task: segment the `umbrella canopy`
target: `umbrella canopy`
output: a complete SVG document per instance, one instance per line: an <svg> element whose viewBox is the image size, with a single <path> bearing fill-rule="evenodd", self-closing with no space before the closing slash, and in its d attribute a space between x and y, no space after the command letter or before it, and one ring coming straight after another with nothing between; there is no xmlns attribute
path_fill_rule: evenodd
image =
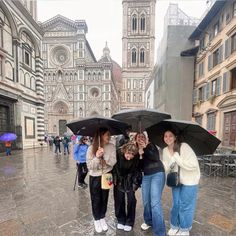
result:
<svg viewBox="0 0 236 236"><path fill-rule="evenodd" d="M81 119L67 123L66 126L68 126L75 135L89 136L92 137L94 136L99 127L107 127L111 134L112 135L124 134L126 129L129 127L126 123L113 119L101 116L94 116L87 118Z"/></svg>
<svg viewBox="0 0 236 236"><path fill-rule="evenodd" d="M0 136L0 141L6 142L7 141L14 141L17 137L17 135L13 133L4 133L4 134Z"/></svg>
<svg viewBox="0 0 236 236"><path fill-rule="evenodd" d="M151 109L127 109L116 113L111 117L113 118L122 121L132 126L132 131L139 132L143 131L147 128L165 119L171 118L170 114L161 112L157 111L159 110Z"/></svg>
<svg viewBox="0 0 236 236"><path fill-rule="evenodd" d="M212 154L216 149L220 143L221 141L211 134L205 129L198 124L194 122L181 120L176 120L169 119L161 121L161 122L150 127L146 130L148 134L150 141L156 144L162 148L166 146L163 139L164 132L169 129L175 130L181 141L181 142L185 142L189 144L194 151L196 155L203 155Z"/></svg>

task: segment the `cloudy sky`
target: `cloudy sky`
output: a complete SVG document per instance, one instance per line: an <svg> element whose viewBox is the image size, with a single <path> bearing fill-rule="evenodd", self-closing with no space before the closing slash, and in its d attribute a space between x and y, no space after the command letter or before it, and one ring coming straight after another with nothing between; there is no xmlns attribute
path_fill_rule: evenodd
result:
<svg viewBox="0 0 236 236"><path fill-rule="evenodd" d="M38 0L38 20L43 22L58 14L62 15L73 20L85 20L88 26L87 40L88 40L96 58L100 59L106 40L111 53L111 57L121 65L122 51L122 0ZM178 3L179 6L187 15L195 17L201 18L207 7L206 0L175 0L171 1L167 0L156 0L156 50L158 47L158 43L161 39L163 31L163 19L170 2L174 3Z"/></svg>

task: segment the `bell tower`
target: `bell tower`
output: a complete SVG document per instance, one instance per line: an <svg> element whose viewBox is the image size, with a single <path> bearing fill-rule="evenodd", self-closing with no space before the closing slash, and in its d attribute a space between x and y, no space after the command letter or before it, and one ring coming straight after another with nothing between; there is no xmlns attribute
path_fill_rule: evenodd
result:
<svg viewBox="0 0 236 236"><path fill-rule="evenodd" d="M121 94L121 103L122 109L129 108L140 108L144 107L145 91L145 86L149 79L154 65L155 39L155 8L156 0L122 0L123 10L123 16L122 49L122 78L123 84Z"/></svg>

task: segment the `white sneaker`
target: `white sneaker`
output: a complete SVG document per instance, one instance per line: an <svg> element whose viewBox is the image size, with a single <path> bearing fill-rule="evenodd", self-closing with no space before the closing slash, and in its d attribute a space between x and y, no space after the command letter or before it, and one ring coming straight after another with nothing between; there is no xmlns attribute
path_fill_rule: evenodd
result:
<svg viewBox="0 0 236 236"><path fill-rule="evenodd" d="M141 229L145 231L149 229L151 226L146 224L147 223L143 223L141 226Z"/></svg>
<svg viewBox="0 0 236 236"><path fill-rule="evenodd" d="M102 219L100 219L100 223L103 231L107 231L108 229L107 223L106 222L104 218Z"/></svg>
<svg viewBox="0 0 236 236"><path fill-rule="evenodd" d="M101 233L102 231L102 227L100 221L101 220L95 220L94 222L95 230L97 233Z"/></svg>
<svg viewBox="0 0 236 236"><path fill-rule="evenodd" d="M180 229L176 235L187 236L189 236L189 234L190 236L189 231L182 231Z"/></svg>
<svg viewBox="0 0 236 236"><path fill-rule="evenodd" d="M117 229L122 230L124 230L125 225L118 223L117 225Z"/></svg>
<svg viewBox="0 0 236 236"><path fill-rule="evenodd" d="M132 226L125 225L124 227L124 231L128 232L132 230Z"/></svg>
<svg viewBox="0 0 236 236"><path fill-rule="evenodd" d="M177 235L177 233L179 229L176 229L170 228L167 234L170 236Z"/></svg>

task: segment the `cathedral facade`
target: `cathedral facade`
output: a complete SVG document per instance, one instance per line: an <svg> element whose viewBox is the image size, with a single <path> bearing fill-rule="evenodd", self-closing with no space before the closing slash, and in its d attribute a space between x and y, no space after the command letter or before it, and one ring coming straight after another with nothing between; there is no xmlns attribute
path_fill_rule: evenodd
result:
<svg viewBox="0 0 236 236"><path fill-rule="evenodd" d="M40 145L44 138L44 96L43 73L43 66L41 56L42 31L36 21L37 1L19 0L2 0L0 3L0 134L7 132L12 132L17 134L17 139L13 144L13 148L31 148ZM0 149L3 150L4 146L0 142Z"/></svg>
<svg viewBox="0 0 236 236"><path fill-rule="evenodd" d="M97 114L109 117L114 113L120 109L120 102L119 98L121 86L121 69L119 65L110 58L110 51L106 43L104 48L102 57L97 61L89 44L86 38L86 34L88 30L87 23L83 20L72 20L60 15L58 15L41 24L41 27L44 32L42 53L44 68L45 100L46 104L45 111L45 118L46 134L51 135L61 135L69 131L65 125L69 121Z"/></svg>
<svg viewBox="0 0 236 236"><path fill-rule="evenodd" d="M150 78L150 75L153 69L154 65L155 39L155 8L156 0L122 0L123 8L123 15L122 56L122 78L123 84L121 94L121 103L122 109L129 108L139 108L144 107L145 99L145 87Z"/></svg>

